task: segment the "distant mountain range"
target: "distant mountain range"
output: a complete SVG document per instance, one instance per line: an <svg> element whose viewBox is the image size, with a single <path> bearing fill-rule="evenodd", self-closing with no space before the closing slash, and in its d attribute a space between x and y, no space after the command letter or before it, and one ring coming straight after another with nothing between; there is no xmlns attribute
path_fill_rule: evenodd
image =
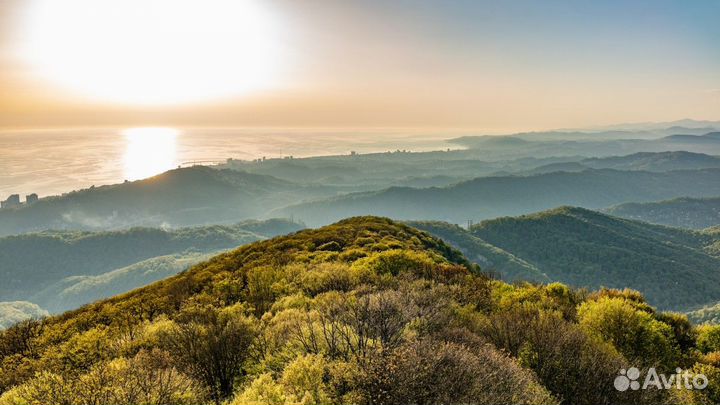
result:
<svg viewBox="0 0 720 405"><path fill-rule="evenodd" d="M262 217L270 209L306 199L335 195L336 191L330 187L298 185L272 177L233 170L219 170L202 166L172 170L148 179L120 184L98 187L72 192L61 196L45 198L31 205L13 209L0 210L0 236L51 229L77 229L100 230L127 228L133 226L152 226L175 227L221 223L234 223L242 220Z"/></svg>
<svg viewBox="0 0 720 405"><path fill-rule="evenodd" d="M479 161L474 154L488 151L468 149L461 151L414 153L400 152L394 153L243 162L231 161L219 168L198 166L173 170L145 180L91 188L42 199L34 204L0 210L0 236L42 231L49 229L72 230L114 230L140 226L172 228L220 223L229 224L245 219L295 216L314 225L325 224L351 215L378 214L403 219L431 219L455 222L529 213L567 204L597 209L628 202L647 202L680 197L720 197L714 170L720 170L720 157L684 151L642 152L620 156L586 158L581 155L539 158L523 157L507 161ZM492 138L493 143L547 144L511 138ZM688 138L715 139L716 133L699 136L683 136L676 142L686 142ZM697 170L691 174L678 171Z"/></svg>
<svg viewBox="0 0 720 405"><path fill-rule="evenodd" d="M720 157L683 151L672 151L670 152L640 152L630 155L599 158L588 158L577 161L554 163L537 167L527 172L529 174L536 174L560 171L571 171L575 172L590 169L640 170L659 172L675 170L687 170L713 168L720 168Z"/></svg>
<svg viewBox="0 0 720 405"><path fill-rule="evenodd" d="M584 131L644 131L668 134L679 133L689 133L688 130L705 131L703 133L710 132L714 130L720 130L720 121L702 120L690 119L689 118L665 122L644 122L624 123L591 127L580 129Z"/></svg>
<svg viewBox="0 0 720 405"><path fill-rule="evenodd" d="M312 226L329 223L345 217L371 214L406 220L440 220L455 223L464 223L468 220L480 220L509 215L520 215L544 210L563 205L571 205L597 209L627 202L648 202L685 196L696 197L708 197L720 195L720 169L682 170L665 172L623 171L605 169L593 170L578 172L558 172L527 176L507 176L478 178L446 187L420 189L395 187L375 192L357 193L289 206L274 212L274 216L293 216Z"/></svg>
<svg viewBox="0 0 720 405"><path fill-rule="evenodd" d="M615 131L595 133L577 132L525 133L503 136L467 136L451 139L449 142L463 146L476 152L479 157L499 160L530 156L540 158L552 156L568 156L603 157L645 152L684 151L697 153L720 154L720 138L716 128L706 128L701 131L712 131L700 133L696 130L689 130L684 133L675 133L671 135L659 137L655 133L619 132Z"/></svg>
<svg viewBox="0 0 720 405"><path fill-rule="evenodd" d="M471 260L478 262L485 270L497 272L506 281L526 280L545 283L557 281L580 287L595 289L602 287L635 289L641 291L652 304L663 308L677 310L695 307L720 300L720 232L700 232L671 228L623 219L580 208L565 207L526 216L501 218L485 221L472 227L469 231L458 226L433 222L410 222L412 226L425 230L458 248Z"/></svg>
<svg viewBox="0 0 720 405"><path fill-rule="evenodd" d="M0 301L30 301L51 312L58 312L74 308L86 303L130 290L177 273L207 258L213 253L271 237L300 230L304 226L285 220L270 220L266 221L249 221L229 226L219 225L171 230L147 228L135 228L122 231L92 232L52 231L0 238L0 276L4 280L0 287Z"/></svg>
<svg viewBox="0 0 720 405"><path fill-rule="evenodd" d="M612 215L632 219L640 220L652 223L685 228L702 229L720 225L720 198L690 198L684 197L675 199L656 202L642 203L626 203L611 207L603 211Z"/></svg>

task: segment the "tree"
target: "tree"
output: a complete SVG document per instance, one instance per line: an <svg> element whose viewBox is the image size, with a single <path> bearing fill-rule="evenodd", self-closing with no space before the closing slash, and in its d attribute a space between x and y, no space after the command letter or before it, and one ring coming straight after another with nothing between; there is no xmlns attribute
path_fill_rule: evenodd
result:
<svg viewBox="0 0 720 405"><path fill-rule="evenodd" d="M311 355L300 356L285 367L281 380L287 391L294 400L305 405L321 405L329 403L326 384L324 382L325 369L327 365L325 360L322 356L309 354Z"/></svg>
<svg viewBox="0 0 720 405"><path fill-rule="evenodd" d="M188 322L180 323L170 332L164 338L165 345L179 364L181 370L204 384L207 388L213 401L218 405L225 399L229 398L233 392L233 384L236 378L243 375L243 363L249 355L251 346L257 334L257 329L254 321L247 317L226 311L209 308L192 314Z"/></svg>
<svg viewBox="0 0 720 405"><path fill-rule="evenodd" d="M49 404L58 405L74 405L78 403L76 399L76 385L73 381L65 379L62 375L57 374L46 371L37 373L34 377L23 384L4 393L0 398L0 404L15 405L45 405Z"/></svg>
<svg viewBox="0 0 720 405"><path fill-rule="evenodd" d="M619 369L627 367L627 362L613 346L589 335L577 325L565 320L559 312L543 312L528 303L507 308L489 316L488 320L480 325L479 332L497 347L506 351L518 359L525 366L533 370L548 389L565 402L575 404L603 404L609 401L620 402L612 383Z"/></svg>
<svg viewBox="0 0 720 405"><path fill-rule="evenodd" d="M629 301L623 298L616 298L604 297L597 300L588 301L579 306L578 312L579 322L581 326L590 333L612 344L633 364L640 366L651 366L660 367L666 370L674 369L680 357L680 351L675 340L675 334L673 328L669 325L656 319L651 313L637 308Z"/></svg>
<svg viewBox="0 0 720 405"><path fill-rule="evenodd" d="M437 341L431 338L406 342L393 350L385 352L377 351L365 359L360 365L364 372L360 378L359 389L368 405L399 404L428 405L439 404L556 404L557 400L545 389L539 383L533 374L493 348L489 345L478 346L472 349L460 344Z"/></svg>
<svg viewBox="0 0 720 405"><path fill-rule="evenodd" d="M705 353L716 352L720 352L720 325L702 325L697 328L698 335L697 340L697 347L701 352Z"/></svg>
<svg viewBox="0 0 720 405"><path fill-rule="evenodd" d="M286 398L283 387L275 381L270 373L264 373L253 380L246 389L237 395L229 405L285 405Z"/></svg>

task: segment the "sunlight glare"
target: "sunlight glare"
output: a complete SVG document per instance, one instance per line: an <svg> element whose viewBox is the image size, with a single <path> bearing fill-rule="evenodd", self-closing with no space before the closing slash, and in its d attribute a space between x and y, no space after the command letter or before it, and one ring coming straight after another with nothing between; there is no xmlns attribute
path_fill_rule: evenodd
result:
<svg viewBox="0 0 720 405"><path fill-rule="evenodd" d="M271 87L276 80L279 66L278 25L275 16L262 0L33 0L27 10L26 37L20 55L40 77L95 100L144 105L156 105L190 103L239 96Z"/></svg>
<svg viewBox="0 0 720 405"><path fill-rule="evenodd" d="M145 128L133 128L122 131L127 143L124 159L124 175L126 180L132 181L150 177L177 167L176 148L177 138L180 132L176 129L149 127Z"/></svg>

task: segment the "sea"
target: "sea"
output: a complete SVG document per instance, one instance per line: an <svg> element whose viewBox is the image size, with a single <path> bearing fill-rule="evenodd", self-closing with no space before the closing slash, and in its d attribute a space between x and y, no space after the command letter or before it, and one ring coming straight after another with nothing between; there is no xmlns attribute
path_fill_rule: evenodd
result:
<svg viewBox="0 0 720 405"><path fill-rule="evenodd" d="M12 194L20 194L23 201L26 194L35 193L42 197L60 194L88 187L119 183L149 177L177 167L198 164L210 165L224 162L229 158L247 160L262 158L305 157L380 152L400 150L417 151L442 150L459 147L446 142L450 138L468 134L464 132L415 130L411 129L296 129L274 128L198 128L137 127L133 128L70 128L34 130L0 130L0 201Z"/></svg>

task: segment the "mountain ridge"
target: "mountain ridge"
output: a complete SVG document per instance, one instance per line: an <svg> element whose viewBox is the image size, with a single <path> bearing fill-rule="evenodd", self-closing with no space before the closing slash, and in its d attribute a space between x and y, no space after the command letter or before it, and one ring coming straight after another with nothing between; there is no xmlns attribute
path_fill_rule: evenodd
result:
<svg viewBox="0 0 720 405"><path fill-rule="evenodd" d="M473 226L470 231L448 225L444 228L418 223L413 223L439 237L444 237L469 257L488 256L488 246L496 248L527 264L518 271L516 263L509 262L507 258L495 256L483 268L496 270L508 282L523 280L539 282L560 282L574 286L595 289L603 287L616 288L631 288L642 292L653 305L678 310L687 309L713 302L720 296L720 288L715 287L720 281L720 257L715 249L718 242L718 235L668 227L624 219L577 207L559 207L548 211L513 217L503 217L484 221ZM471 236L484 243L469 244L463 240Z"/></svg>
<svg viewBox="0 0 720 405"><path fill-rule="evenodd" d="M720 169L679 170L663 172L623 171L608 169L590 169L580 172L556 172L525 176L481 177L441 188L433 187L421 189L402 187L393 187L378 191L348 194L289 206L275 211L271 215L297 218L312 226L321 225L342 218L358 215L379 215L404 220L439 220L455 223L465 223L468 219L479 220L509 215L521 215L565 205L579 206L592 209L599 209L629 201L646 202L685 196L696 197L707 197L720 195Z"/></svg>

